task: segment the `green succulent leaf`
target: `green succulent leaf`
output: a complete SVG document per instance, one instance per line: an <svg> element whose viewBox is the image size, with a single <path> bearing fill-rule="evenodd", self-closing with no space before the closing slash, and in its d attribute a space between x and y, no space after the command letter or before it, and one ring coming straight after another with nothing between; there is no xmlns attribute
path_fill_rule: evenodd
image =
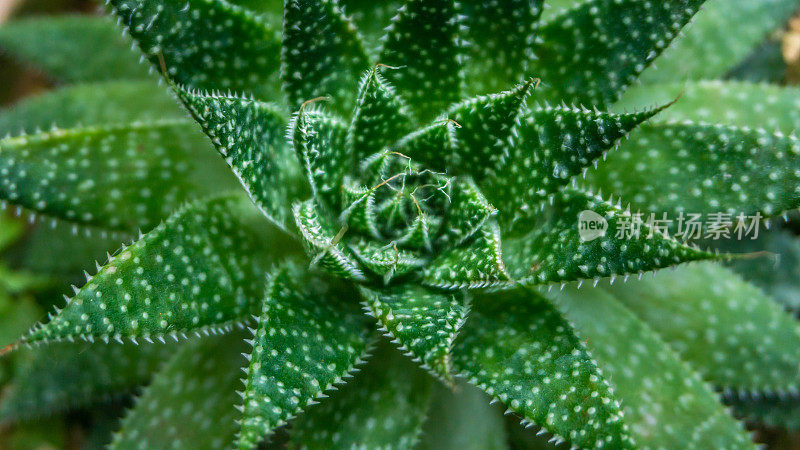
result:
<svg viewBox="0 0 800 450"><path fill-rule="evenodd" d="M412 108L417 118L421 121L429 120L453 103L461 98L463 81L460 68L463 57L459 18L454 0L406 0L387 29L378 63L398 67L398 70L387 71L385 76L394 85Z"/></svg>
<svg viewBox="0 0 800 450"><path fill-rule="evenodd" d="M444 289L457 289L466 288L471 289L502 285L506 285L511 282L511 276L508 272L503 261L500 227L493 221L483 226L469 242L460 247L445 250L424 268L422 282L427 285Z"/></svg>
<svg viewBox="0 0 800 450"><path fill-rule="evenodd" d="M54 128L37 134L8 137L0 140L0 173L4 174L0 187L0 198L38 213L73 223L117 231L134 232L137 228L150 229L187 200L209 192L208 179L226 173L209 158L202 137L186 119L168 119L154 122L131 122L126 124L93 126L64 129Z"/></svg>
<svg viewBox="0 0 800 450"><path fill-rule="evenodd" d="M73 128L83 126L95 126L128 123L135 121L158 121L170 119L185 119L185 114L172 98L151 81L121 81L73 85L30 96L16 103L11 108L0 110L0 135L34 134L41 129L49 129L55 125L62 128Z"/></svg>
<svg viewBox="0 0 800 450"><path fill-rule="evenodd" d="M131 44L128 39L124 38L112 21L102 17L84 16L63 16L61 17L40 17L23 19L9 22L0 27L0 47L16 57L41 69L57 80L71 83L80 82L114 81L124 79L141 79L147 77L146 66L141 65L136 54L130 50Z"/></svg>
<svg viewBox="0 0 800 450"><path fill-rule="evenodd" d="M430 401L431 382L430 378L397 352L386 345L379 348L362 370L345 386L302 415L292 424L290 445L300 448L350 449L354 448L413 449L417 443Z"/></svg>
<svg viewBox="0 0 800 450"><path fill-rule="evenodd" d="M363 43L351 21L347 18L336 0L287 0L284 7L283 38L281 50L281 77L289 105L292 110L297 109L305 101L327 95L332 96L332 107L339 113L349 113L353 106L353 94L357 89L359 76L368 65L368 61Z"/></svg>
<svg viewBox="0 0 800 450"><path fill-rule="evenodd" d="M722 123L739 127L762 128L769 130L779 130L786 134L790 134L800 126L800 91L797 87L760 84L726 80L707 80L684 83L668 83L636 86L627 91L625 96L614 106L614 110L637 109L648 106L656 102L668 102L672 99L679 98L672 105L661 112L658 117L658 121L689 121L709 123Z"/></svg>
<svg viewBox="0 0 800 450"><path fill-rule="evenodd" d="M196 92L179 89L178 96L209 137L262 213L280 228L287 230L291 221L291 201L307 196L307 192L300 166L292 148L285 141L286 122L281 112L276 106L250 99Z"/></svg>
<svg viewBox="0 0 800 450"><path fill-rule="evenodd" d="M380 325L397 344L425 368L448 382L452 382L452 368L450 352L454 341L469 312L468 300L465 292L440 292L426 287L403 284L380 290L361 287L363 303L367 311L377 319Z"/></svg>
<svg viewBox="0 0 800 450"><path fill-rule="evenodd" d="M800 428L800 398L793 396L757 395L752 397L748 396L726 399L726 403L731 407L733 415L744 419L751 423L755 423L763 426L795 431Z"/></svg>
<svg viewBox="0 0 800 450"><path fill-rule="evenodd" d="M308 200L303 202L295 204L293 210L296 224L300 231L301 238L309 254L313 254L312 265L318 264L329 272L342 278L364 281L366 278L353 253L341 240L347 228L341 227L338 232L327 216L320 213L319 208L313 200Z"/></svg>
<svg viewBox="0 0 800 450"><path fill-rule="evenodd" d="M649 448L755 448L744 428L728 415L709 386L703 382L700 376L679 359L678 355L651 329L638 319L612 296L599 289L576 290L570 287L553 297L562 313L573 323L580 338L584 340L599 366L612 384L618 397L624 406L624 413L632 437L638 446Z"/></svg>
<svg viewBox="0 0 800 450"><path fill-rule="evenodd" d="M535 215L543 204L579 176L584 174L633 130L663 109L659 108L626 114L613 114L566 106L554 107L547 106L536 108L528 114L516 128L516 137L500 151L496 151L491 164L479 163L477 159L472 163L485 168L483 173L475 175L489 199L501 212L500 222L506 227L514 226L518 228L524 225L531 216Z"/></svg>
<svg viewBox="0 0 800 450"><path fill-rule="evenodd" d="M677 265L684 262L719 259L717 255L682 243L663 234L663 230L659 230L631 214L629 210L622 210L620 206L585 191L568 189L554 198L554 205L528 235L517 239L506 239L504 245L504 259L513 277L528 285L542 285L608 277L625 276ZM605 230L597 235L582 238L578 223L584 219L606 224Z"/></svg>
<svg viewBox="0 0 800 450"><path fill-rule="evenodd" d="M370 155L396 141L405 134L411 131L412 119L404 101L396 92L393 86L388 83L381 74L380 67L375 67L364 74L361 80L356 105L347 135L348 152L357 163Z"/></svg>
<svg viewBox="0 0 800 450"><path fill-rule="evenodd" d="M316 200L324 207L329 208L336 206L338 201L343 179L350 167L351 160L346 143L347 125L339 119L322 111L301 108L289 125L292 145L301 163Z"/></svg>
<svg viewBox="0 0 800 450"><path fill-rule="evenodd" d="M464 382L460 382L452 389L439 385L434 392L427 421L423 428L419 448L425 450L468 448L478 450L504 450L508 448L506 431L501 409L490 404L491 397L477 388Z"/></svg>
<svg viewBox="0 0 800 450"><path fill-rule="evenodd" d="M669 82L688 79L695 80L720 78L736 63L744 59L766 34L782 26L797 9L797 2L793 0L708 0L703 8L683 31L683 35L674 42L657 61L657 66L651 66L640 76L643 83Z"/></svg>
<svg viewBox="0 0 800 450"><path fill-rule="evenodd" d="M562 101L605 108L616 101L627 87L635 81L641 73L671 42L699 9L706 0L666 0L662 1L622 0L594 0L585 2L544 24L539 32L542 42L535 50L538 57L537 74L544 82L543 95L555 102Z"/></svg>
<svg viewBox="0 0 800 450"><path fill-rule="evenodd" d="M668 213L668 218L677 219L680 213L705 214L721 213L730 214L734 221L739 214L750 216L757 213L769 217L800 206L800 143L796 137L749 128L688 122L669 122L643 125L618 151L612 153L605 164L590 176L590 181L597 187L628 199L638 207L653 213Z"/></svg>
<svg viewBox="0 0 800 450"><path fill-rule="evenodd" d="M631 448L632 444L623 420L621 407L614 394L570 326L547 301L532 291L518 290L475 299L474 308L453 349L453 366L471 382L504 403L513 411L522 416L523 424L532 423L550 432L559 443L565 439L572 445L584 448L606 447L613 448Z"/></svg>
<svg viewBox="0 0 800 450"><path fill-rule="evenodd" d="M467 87L471 94L484 94L501 91L511 85L518 83L532 74L535 58L534 51L537 31L539 26L539 18L542 12L544 0L495 0L491 1L471 0L460 0L459 5L459 12L464 15L463 24L466 29L465 39L471 44L467 47L464 71L468 77Z"/></svg>
<svg viewBox="0 0 800 450"><path fill-rule="evenodd" d="M136 404L123 420L121 429L115 436L110 448L115 449L152 448L176 448L215 449L230 447L236 432L236 421L241 415L234 407L239 399L235 391L240 385L241 368L247 363L240 353L248 348L243 339L242 333L238 332L225 336L200 339L185 343L182 348L172 355L137 400Z"/></svg>
<svg viewBox="0 0 800 450"><path fill-rule="evenodd" d="M351 372L355 365L359 364L368 347L368 332L355 304L341 299L333 299L331 293L325 293L330 288L322 280L309 277L305 271L293 266L285 266L271 275L267 288L267 293L254 335L243 395L243 420L237 442L238 448L252 448L275 429L312 404Z"/></svg>
<svg viewBox="0 0 800 450"><path fill-rule="evenodd" d="M709 263L682 266L676 270L660 273L655 277L613 286L611 291L618 300L653 330L708 381L720 387L751 392L787 392L800 390L800 324L760 291L725 268Z"/></svg>
<svg viewBox="0 0 800 450"><path fill-rule="evenodd" d="M222 0L190 0L186 1L170 0L109 0L108 5L145 56L163 76L174 83L196 89L211 90L227 90L269 99L278 100L276 90L278 69L280 65L280 31L271 29L262 16Z"/></svg>
<svg viewBox="0 0 800 450"><path fill-rule="evenodd" d="M165 358L175 351L176 343L165 346L136 346L132 344L119 345L115 344L59 343L32 349L22 349L16 356L18 362L14 369L13 382L4 390L0 408L0 422L28 420L62 412L107 398L111 395L125 393L146 382Z"/></svg>
<svg viewBox="0 0 800 450"><path fill-rule="evenodd" d="M368 239L357 239L359 240L349 242L348 246L362 264L377 275L382 276L386 282L397 276L403 276L426 264L426 260L421 252L412 250L400 249L395 245L383 245Z"/></svg>
<svg viewBox="0 0 800 450"><path fill-rule="evenodd" d="M255 311L263 293L263 277L269 257L260 234L252 223L255 212L249 202L237 196L220 196L189 204L131 245L120 250L92 277L87 276L87 282L48 323L37 325L20 343L36 343L78 338L92 341L96 338L105 340L142 339L149 341L171 336L177 338L189 332L198 333L230 328L234 323L241 323Z"/></svg>
<svg viewBox="0 0 800 450"><path fill-rule="evenodd" d="M497 209L489 203L473 180L469 178L454 178L453 182L454 186L450 197L451 201L445 225L445 230L443 238L455 245L460 245L472 237L486 224L489 219L497 214Z"/></svg>

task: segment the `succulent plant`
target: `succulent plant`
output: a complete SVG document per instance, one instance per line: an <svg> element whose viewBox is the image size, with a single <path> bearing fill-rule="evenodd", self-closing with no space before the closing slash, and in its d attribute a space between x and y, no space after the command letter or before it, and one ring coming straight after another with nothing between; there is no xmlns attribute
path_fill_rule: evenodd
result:
<svg viewBox="0 0 800 450"><path fill-rule="evenodd" d="M5 418L41 414L72 397L77 402L150 381L114 436L112 448L254 448L277 433L296 447L447 447L427 411L464 417L449 432L465 436L505 435L491 408L456 411L475 399L474 385L551 441L581 448L741 448L753 446L750 436L722 405L715 388L744 397L753 393L797 396L800 373L800 326L767 295L720 264L731 256L676 237L681 230L642 219L637 209L660 215L725 214L731 222L717 232L732 232L737 215L769 219L800 207L800 141L790 133L800 95L783 88L723 81L675 85L676 79L719 78L797 6L791 0L742 1L735 6L713 0L679 40L704 0L594 0L559 2L563 8L545 13L543 0L411 0L374 3L350 0L241 1L108 0L108 8L127 33L121 40L104 21L93 18L50 19L9 25L0 31L0 45L40 63L66 82L89 82L27 101L0 117L0 131L25 130L0 140L0 197L43 220L133 241L117 250L49 317L9 347L47 345L0 406ZM92 376L44 376L48 366L73 351ZM155 74L147 76L122 48L130 39ZM719 26L742 26L737 36L708 41ZM55 40L33 43L42 29ZM158 77L174 100L152 85ZM584 234L584 220L593 221L592 237ZM669 47L661 70L652 64ZM624 234L634 224L641 233Z"/></svg>

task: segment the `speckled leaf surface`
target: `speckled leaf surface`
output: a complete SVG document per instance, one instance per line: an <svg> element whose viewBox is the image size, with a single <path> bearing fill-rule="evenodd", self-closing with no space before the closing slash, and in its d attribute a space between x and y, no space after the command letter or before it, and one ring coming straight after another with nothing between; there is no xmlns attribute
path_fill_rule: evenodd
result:
<svg viewBox="0 0 800 450"><path fill-rule="evenodd" d="M732 414L748 422L781 429L794 430L800 429L800 399L796 396L781 397L769 395L765 396L759 396L755 397L750 397L727 399L724 402L732 408Z"/></svg>
<svg viewBox="0 0 800 450"><path fill-rule="evenodd" d="M466 88L470 94L486 94L500 91L520 82L525 78L534 74L532 68L535 58L534 49L539 20L543 8L544 0L494 0L490 1L472 0L460 0L458 12L464 16L463 24L466 29L465 40L471 45L467 47L464 70L468 78Z"/></svg>
<svg viewBox="0 0 800 450"><path fill-rule="evenodd" d="M290 447L295 448L322 449L350 449L354 448L383 449L414 449L430 404L432 379L387 344L380 347L365 365L348 384L299 417L292 425Z"/></svg>
<svg viewBox="0 0 800 450"><path fill-rule="evenodd" d="M649 68L640 76L643 83L670 82L689 79L693 80L718 78L722 76L749 53L764 36L782 26L797 9L797 2L793 0L707 0L703 8L675 41L658 60L657 65ZM737 30L733 34L728 30Z"/></svg>
<svg viewBox="0 0 800 450"><path fill-rule="evenodd" d="M542 42L536 49L538 59L535 69L537 74L544 82L542 93L555 102L563 101L602 108L616 101L626 88L636 80L641 72L665 49L703 4L704 0L595 0L585 2L544 24L539 31Z"/></svg>
<svg viewBox="0 0 800 450"><path fill-rule="evenodd" d="M728 415L709 386L651 329L620 304L615 298L599 289L575 290L571 287L553 296L560 310L574 325L580 339L585 340L590 351L614 388L624 408L625 420L637 445L646 448L714 448L751 449L756 448L741 425Z"/></svg>
<svg viewBox="0 0 800 450"><path fill-rule="evenodd" d="M118 17L137 45L156 70L173 82L197 89L218 89L256 95L260 98L277 100L280 44L280 31L272 29L261 16L223 0L191 0L187 1L169 0L109 0L108 5L114 15Z"/></svg>
<svg viewBox="0 0 800 450"><path fill-rule="evenodd" d="M69 83L82 82L113 81L124 79L139 79L147 77L147 67L139 63L139 55L132 51L129 39L124 38L120 30L108 18L88 16L64 16L60 17L40 17L23 19L4 24L0 29L0 47L18 59L42 70L51 78Z"/></svg>
<svg viewBox="0 0 800 450"><path fill-rule="evenodd" d="M158 368L176 349L178 344L141 347L130 344L55 343L47 346L20 350L12 383L5 388L0 403L0 422L7 422L34 419L59 413L127 392L146 382Z"/></svg>
<svg viewBox="0 0 800 450"><path fill-rule="evenodd" d="M469 303L465 292L442 292L421 286L400 285L380 290L360 287L365 309L378 320L379 325L393 338L395 343L424 367L445 380L452 381L451 349L454 341L469 312Z"/></svg>
<svg viewBox="0 0 800 450"><path fill-rule="evenodd" d="M503 261L501 236L499 226L492 220L485 225L466 243L459 247L452 248L444 251L427 265L423 271L423 284L445 289L480 288L508 284L511 280L511 276L508 272Z"/></svg>
<svg viewBox="0 0 800 450"><path fill-rule="evenodd" d="M561 440L582 448L606 447L631 449L632 445L620 405L612 389L603 377L583 345L570 326L546 300L532 291L519 290L475 299L472 312L453 349L453 365L465 378L505 404L522 417L523 423L531 423L545 429Z"/></svg>
<svg viewBox="0 0 800 450"><path fill-rule="evenodd" d="M235 174L253 201L265 216L280 228L287 230L291 221L291 202L308 194L308 190L305 184L299 163L291 147L285 140L286 119L278 107L251 99L180 90L178 95Z"/></svg>
<svg viewBox="0 0 800 450"><path fill-rule="evenodd" d="M772 216L800 206L800 143L796 137L741 127L682 122L644 124L618 151L612 153L600 169L589 176L591 183L605 191L621 196L647 212L666 213L676 220L680 212L709 214L720 213L751 216L758 212L764 216Z"/></svg>
<svg viewBox="0 0 800 450"><path fill-rule="evenodd" d="M80 339L141 339L148 341L187 333L229 328L232 323L239 323L255 311L263 295L263 279L269 259L261 237L248 223L256 213L248 201L239 197L221 196L189 204L153 230L131 245L120 250L75 294L50 322L36 326L21 342L28 343Z"/></svg>
<svg viewBox="0 0 800 450"><path fill-rule="evenodd" d="M123 124L60 129L56 128L34 134L9 137L0 140L0 198L38 213L73 223L120 231L135 232L137 228L150 229L186 201L209 191L207 181L214 178L214 169L220 169L208 155L208 149L192 123L184 119L168 119L155 122L134 122Z"/></svg>
<svg viewBox="0 0 800 450"><path fill-rule="evenodd" d="M327 291L331 288L324 281L311 277L302 269L292 266L285 266L271 275L267 288L267 292L254 334L252 351L249 355L250 362L246 372L243 400L243 418L237 440L238 448L253 448L274 430L312 404L333 386L340 383L362 359L368 347L368 331L358 311L357 304Z"/></svg>
<svg viewBox="0 0 800 450"><path fill-rule="evenodd" d="M715 254L684 244L662 234L641 219L634 218L629 211L588 192L569 189L556 196L553 208L545 212L544 221L535 226L528 235L517 239L505 239L503 257L512 276L524 284L542 285L629 275L677 265L686 262L719 258ZM592 239L582 239L579 230L579 216L587 211L596 214L588 217L599 222L605 219L606 231ZM637 226L639 231L637 236L633 231Z"/></svg>
<svg viewBox="0 0 800 450"><path fill-rule="evenodd" d="M386 77L409 103L419 120L423 121L431 119L451 104L460 99L463 80L459 69L464 50L459 34L460 26L458 14L454 0L406 0L387 29L378 62L400 69L385 72Z"/></svg>
<svg viewBox="0 0 800 450"><path fill-rule="evenodd" d="M111 449L186 448L211 450L230 447L236 432L236 421L241 415L235 408L238 397L235 390L240 386L241 369L247 362L241 354L247 347L243 340L243 333L237 332L230 335L193 340L184 344L182 348L171 356L155 376L123 420L121 430L115 434Z"/></svg>
<svg viewBox="0 0 800 450"><path fill-rule="evenodd" d="M337 0L289 0L284 4L283 37L281 51L281 75L284 91L291 109L295 110L305 101L328 95L332 97L331 107L341 113L349 112L353 105L360 74L367 68L368 62L364 45L353 24L345 15Z"/></svg>
<svg viewBox="0 0 800 450"><path fill-rule="evenodd" d="M738 391L797 392L800 387L800 324L759 290L727 269L711 263L686 265L675 270L659 273L654 277L615 285L609 288L613 295L634 314L648 325L705 379L716 386Z"/></svg>

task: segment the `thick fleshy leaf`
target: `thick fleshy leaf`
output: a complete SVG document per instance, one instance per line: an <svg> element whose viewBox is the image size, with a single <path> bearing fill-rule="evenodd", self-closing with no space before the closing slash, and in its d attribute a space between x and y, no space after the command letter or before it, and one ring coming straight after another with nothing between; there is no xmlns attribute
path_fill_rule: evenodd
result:
<svg viewBox="0 0 800 450"><path fill-rule="evenodd" d="M504 450L508 448L505 426L500 405L490 406L490 397L479 389L461 381L453 390L440 385L434 392L427 421L424 426L419 448L425 450L452 449L467 448L477 450Z"/></svg>
<svg viewBox="0 0 800 450"><path fill-rule="evenodd" d="M147 0L109 0L108 5L146 57L163 76L175 83L197 89L211 90L216 89L252 94L260 98L277 100L278 85L277 76L280 63L280 30L271 29L263 17L222 0L167 0L163 1Z"/></svg>
<svg viewBox="0 0 800 450"><path fill-rule="evenodd" d="M123 81L73 85L27 97L6 110L0 110L0 135L34 133L41 129L47 129L55 125L64 128L71 128L81 126L104 125L127 123L134 121L154 121L185 118L185 114L174 100L152 81Z"/></svg>
<svg viewBox="0 0 800 450"><path fill-rule="evenodd" d="M398 69L386 72L386 78L397 88L399 93L406 99L420 121L427 121L461 98L463 80L460 70L463 51L459 36L460 25L454 0L407 0L392 21L383 39L383 46L378 62Z"/></svg>
<svg viewBox="0 0 800 450"><path fill-rule="evenodd" d="M796 87L731 81L709 80L685 83L668 83L638 86L630 89L620 101L614 105L614 110L639 109L657 103L668 102L678 98L670 107L665 109L658 117L659 121L679 121L686 120L711 123L722 123L741 127L762 128L769 130L780 130L786 134L790 134L800 127L800 90Z"/></svg>
<svg viewBox="0 0 800 450"><path fill-rule="evenodd" d="M402 3L402 0L385 0L380 2L376 2L372 0L339 0L339 4L343 7L364 37L370 57L377 54L380 44L379 40L385 34L385 29L390 23L392 18L396 15L398 10Z"/></svg>
<svg viewBox="0 0 800 450"><path fill-rule="evenodd" d="M661 108L630 114L612 114L571 107L552 107L546 106L531 111L516 129L518 136L487 160L497 163L487 165L483 162L484 173L475 178L492 204L500 210L500 222L506 227L521 219L524 225L525 220L536 214L545 201L579 176L583 174L632 130L659 112Z"/></svg>
<svg viewBox="0 0 800 450"><path fill-rule="evenodd" d="M332 96L332 107L341 114L349 113L352 108L360 74L367 68L368 62L364 46L354 26L344 14L336 0L287 0L284 7L283 38L281 53L281 75L284 91L291 109L295 110L305 101L328 95Z"/></svg>
<svg viewBox="0 0 800 450"><path fill-rule="evenodd" d="M670 82L690 79L694 80L719 78L745 57L766 34L782 26L797 9L797 2L793 0L708 0L704 6L691 23L686 26L681 35L661 56L655 66L651 66L640 76L643 83Z"/></svg>
<svg viewBox="0 0 800 450"><path fill-rule="evenodd" d="M278 107L249 99L178 90L178 95L236 175L262 213L282 229L286 230L291 222L291 202L306 195L307 191L299 163L292 149L285 141L286 122Z"/></svg>
<svg viewBox="0 0 800 450"><path fill-rule="evenodd" d="M612 286L611 291L618 300L656 332L686 361L708 381L720 387L746 391L788 392L800 390L800 324L756 288L721 266L706 263L687 266L658 274L654 277Z"/></svg>
<svg viewBox="0 0 800 450"><path fill-rule="evenodd" d="M338 277L362 281L366 279L352 251L341 241L348 228L342 227L338 231L325 215L320 214L319 208L312 199L307 201L295 204L293 210L296 223L307 251L312 257L312 265L318 264L322 268Z"/></svg>
<svg viewBox="0 0 800 450"><path fill-rule="evenodd" d="M430 401L431 379L396 351L386 345L381 347L354 379L318 406L310 409L291 424L291 445L301 448L350 449L354 448L377 449L412 449L417 443Z"/></svg>
<svg viewBox="0 0 800 450"><path fill-rule="evenodd" d="M129 39L123 38L119 29L107 18L91 16L61 16L59 17L41 17L13 21L0 27L0 47L20 59L43 70L50 76L58 80L69 82L81 82L114 81L124 79L139 79L147 77L147 68L138 62L139 56L131 51Z"/></svg>
<svg viewBox="0 0 800 450"><path fill-rule="evenodd" d="M301 108L289 125L289 131L293 148L301 163L316 200L324 207L333 207L337 205L344 176L351 169L352 161L346 143L347 125L337 117L327 114L322 111L309 108Z"/></svg>
<svg viewBox="0 0 800 450"><path fill-rule="evenodd" d="M445 380L452 382L452 368L450 352L454 341L469 312L468 301L465 292L441 292L420 286L405 284L379 290L361 287L365 307L370 314L376 317L380 325L399 346L428 370Z"/></svg>
<svg viewBox="0 0 800 450"><path fill-rule="evenodd" d="M701 124L689 122L679 123L670 122L644 125L617 151L612 153L605 164L590 176L590 181L597 187L623 197L649 213L668 213L669 219L678 220L679 213L706 214L707 219L713 213L727 213L731 222L739 215L752 216L759 212L762 216L772 216L800 206L800 143L796 137L741 127Z"/></svg>
<svg viewBox="0 0 800 450"><path fill-rule="evenodd" d="M14 370L13 381L4 392L0 406L0 422L34 419L86 405L113 395L126 393L147 381L169 355L175 351L177 344L150 346L75 343L59 343L34 349L23 349L16 355L18 363Z"/></svg>
<svg viewBox="0 0 800 450"><path fill-rule="evenodd" d="M743 418L749 423L754 423L764 426L792 430L796 430L800 429L800 397L794 396L782 397L771 395L760 395L752 397L726 399L726 404L730 406L734 415Z"/></svg>
<svg viewBox="0 0 800 450"><path fill-rule="evenodd" d="M473 310L453 349L453 366L469 380L522 416L523 423L532 423L552 433L557 441L567 440L572 445L584 448L606 447L613 448L629 448L633 446L623 421L622 409L609 385L603 377L570 326L546 300L532 291L519 290L476 299Z"/></svg>
<svg viewBox="0 0 800 450"><path fill-rule="evenodd" d="M454 245L459 245L475 235L486 223L489 218L496 215L497 209L489 203L471 178L462 179L457 177L453 182L454 186L452 190L451 200L445 225L443 239L450 242Z"/></svg>
<svg viewBox="0 0 800 450"><path fill-rule="evenodd" d="M466 29L466 38L469 43L465 65L465 72L468 78L467 88L471 94L484 94L501 91L509 86L519 83L525 78L534 74L532 68L535 58L534 49L539 20L543 7L544 0L494 0L490 1L472 0L459 0L460 13L464 15L463 24Z"/></svg>
<svg viewBox="0 0 800 450"><path fill-rule="evenodd" d="M380 67L375 67L366 73L361 80L358 97L351 121L347 136L348 151L356 163L360 163L365 157L376 153L393 143L405 134L411 131L411 121L410 114L404 101L395 91L394 87L389 84L380 73Z"/></svg>
<svg viewBox="0 0 800 450"><path fill-rule="evenodd" d="M409 273L425 264L427 260L421 252L399 248L395 245L382 245L370 239L359 239L348 243L349 247L362 264L377 275L382 276L386 283L396 276L401 276Z"/></svg>
<svg viewBox="0 0 800 450"><path fill-rule="evenodd" d="M665 49L698 10L705 0L596 0L585 2L546 23L539 32L543 42L536 49L538 60L536 75L542 78L544 85L543 94L551 101L573 103L604 108L616 101L628 85L632 84L643 70Z"/></svg>
<svg viewBox="0 0 800 450"><path fill-rule="evenodd" d="M658 230L619 206L587 192L569 189L556 197L553 207L544 213L542 222L538 223L527 236L517 239L505 239L504 244L504 258L512 275L526 285L543 285L607 277L625 276L672 266L686 262L719 258L715 255L681 243L663 234L663 230ZM593 223L596 228L584 228Z"/></svg>
<svg viewBox="0 0 800 450"><path fill-rule="evenodd" d="M260 217L248 201L237 196L221 196L192 203L131 245L120 250L69 300L64 308L48 323L36 326L20 343L30 343L79 339L143 339L148 341L187 333L229 328L233 323L240 323L256 310L263 293L263 278L269 258L264 239L252 221Z"/></svg>
<svg viewBox="0 0 800 450"><path fill-rule="evenodd" d="M659 338L657 334L616 301L612 296L600 289L575 290L571 287L553 297L562 313L573 323L580 338L584 340L599 366L612 384L624 408L625 419L634 440L638 446L649 448L754 448L749 436L735 420L727 414L714 393L690 367L680 360L673 350Z"/></svg>
<svg viewBox="0 0 800 450"><path fill-rule="evenodd" d="M483 226L469 242L460 247L445 250L424 268L422 282L427 285L442 289L480 288L507 284L511 282L511 277L506 268L502 257L502 246L500 230L496 223L492 221Z"/></svg>
<svg viewBox="0 0 800 450"><path fill-rule="evenodd" d="M429 167L440 170L445 168L447 163L451 161L456 153L457 146L455 132L456 124L450 120L442 119L408 134L398 141L390 150L409 157L413 161L420 164L424 167Z"/></svg>
<svg viewBox="0 0 800 450"><path fill-rule="evenodd" d="M267 287L267 293L254 335L252 352L249 356L250 362L247 370L243 398L243 419L238 441L238 448L253 448L275 429L312 404L352 371L355 365L359 364L368 347L368 331L357 310L356 304L329 292L330 287L320 279L311 278L305 271L294 266L286 266L272 274Z"/></svg>
<svg viewBox="0 0 800 450"><path fill-rule="evenodd" d="M247 363L240 353L248 348L243 339L243 333L238 332L227 336L201 339L186 343L178 352L173 355L157 374L124 419L120 430L115 434L111 449L148 448L176 448L217 449L230 447L236 432L236 419L241 416L234 406L238 400L235 389L240 386L241 368Z"/></svg>
<svg viewBox="0 0 800 450"><path fill-rule="evenodd" d="M150 229L186 201L204 193L211 193L225 186L225 170L210 156L202 137L186 119L168 119L156 122L133 122L125 124L60 129L56 128L35 134L10 137L0 140L0 198L38 213L74 223L118 231L133 232L138 228Z"/></svg>

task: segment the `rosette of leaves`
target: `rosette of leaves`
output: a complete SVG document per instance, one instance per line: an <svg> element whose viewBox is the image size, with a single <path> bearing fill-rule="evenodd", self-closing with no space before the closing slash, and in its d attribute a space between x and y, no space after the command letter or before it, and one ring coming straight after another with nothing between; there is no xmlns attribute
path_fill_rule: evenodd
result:
<svg viewBox="0 0 800 450"><path fill-rule="evenodd" d="M0 141L0 197L39 216L93 230L139 235L108 258L48 321L35 326L15 346L84 339L92 350L127 341L149 346L168 340L190 339L169 357L124 419L111 447L253 447L277 434L299 447L410 447L447 441L437 433L482 434L487 446L506 435L492 408L475 408L471 420L456 421L458 409L476 398L462 379L508 407L521 423L556 441L582 448L751 448L750 437L720 403L714 388L748 392L797 392L800 334L797 323L766 295L715 262L721 257L640 223L641 235L626 237L617 233L639 207L659 213L733 211L772 217L799 206L800 144L793 135L727 122L725 111L710 111L710 119L680 118L681 108L651 64L669 47L663 68L674 77L719 77L791 11L791 2L743 2L744 14L724 15L718 1L676 40L705 2L701 0L593 0L569 2L542 19L543 1L411 0L381 3L326 0L271 2L109 0L108 8L127 32L92 55L117 61L115 71L131 63L120 49L129 39L184 110L179 109L138 70L116 82L87 63L70 69L52 53L81 55L90 33L110 32L102 22L89 18L12 24L0 34L0 44L52 71L57 79L98 83L68 87L23 103L2 117L4 130L24 129ZM693 40L726 22L752 26L718 48L727 55L678 74L680 62L707 51ZM617 100L642 74L649 105L624 112ZM582 240L577 217L587 209L604 221L604 235ZM627 278L692 262L676 271L638 282ZM43 32L78 39L74 48L63 39L31 41ZM431 396L433 382L455 390L453 396ZM375 329L393 341L375 346ZM747 85L755 100L764 87ZM56 119L59 127L35 131ZM329 393L359 370L337 393Z"/></svg>

